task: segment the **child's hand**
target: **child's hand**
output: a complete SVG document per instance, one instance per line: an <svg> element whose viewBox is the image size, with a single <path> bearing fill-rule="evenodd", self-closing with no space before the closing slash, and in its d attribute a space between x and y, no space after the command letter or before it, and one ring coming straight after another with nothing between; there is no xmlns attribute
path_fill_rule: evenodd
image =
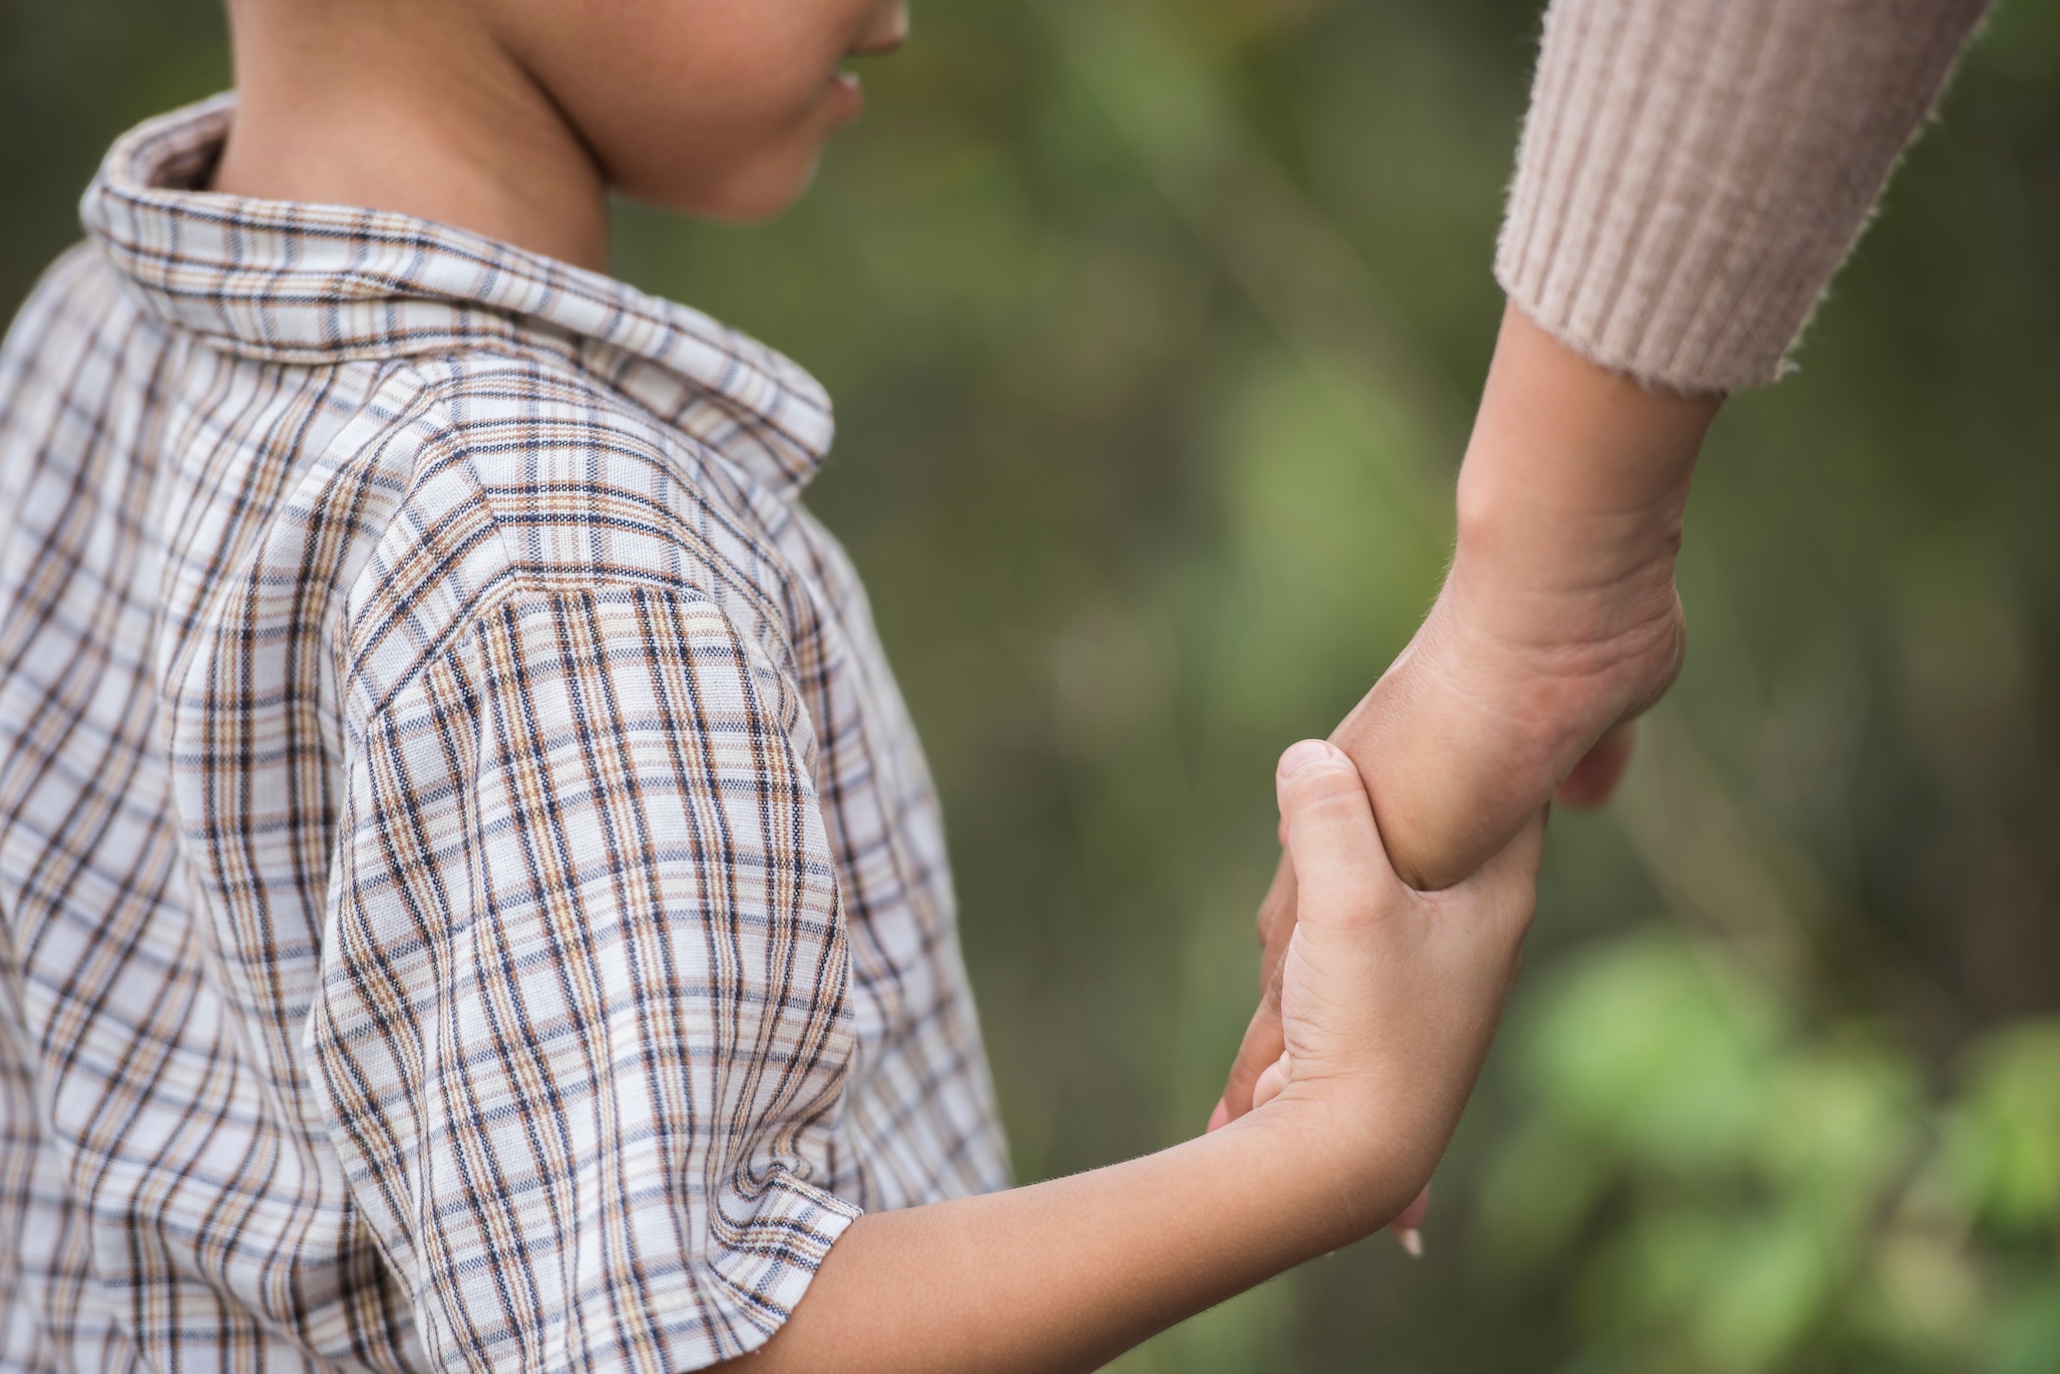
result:
<svg viewBox="0 0 2060 1374"><path fill-rule="evenodd" d="M1353 1120L1382 1120L1386 1130L1442 1148L1472 1086L1520 959L1520 945L1535 906L1535 879L1542 847L1543 813L1473 878L1438 893L1418 893L1399 881L1388 861L1357 769L1339 749L1322 741L1303 741L1282 756L1277 785L1289 861L1269 898L1269 912L1292 925L1269 986L1277 989L1279 1048L1255 1075L1254 1107L1278 1099L1316 1098L1344 1108ZM1433 1152L1418 1162L1426 1179L1437 1158Z"/></svg>
<svg viewBox="0 0 2060 1374"><path fill-rule="evenodd" d="M1413 1257L1421 1257L1423 1250L1420 1228L1429 1208L1430 1190L1427 1184L1413 1202L1385 1228L1395 1233L1403 1248ZM1292 1060L1288 1052L1282 1051L1281 1056L1262 1071L1252 1089L1251 1106L1255 1111L1279 1095L1292 1079ZM1212 1131L1227 1123L1227 1110L1220 1100L1208 1128Z"/></svg>
<svg viewBox="0 0 2060 1374"><path fill-rule="evenodd" d="M1125 1163L1017 1189L859 1216L830 1251L792 1317L762 1350L735 1365L765 1374L833 1368L844 1372L1099 1369L1131 1343L1306 1260L1412 1218L1485 1058L1532 912L1543 821L1537 821L1475 877L1443 893L1415 894L1393 874L1356 767L1333 745L1306 740L1283 755L1277 781L1284 835L1299 877L1299 919L1280 959L1280 1004L1288 1054L1269 1079L1266 1105L1225 1129Z"/></svg>

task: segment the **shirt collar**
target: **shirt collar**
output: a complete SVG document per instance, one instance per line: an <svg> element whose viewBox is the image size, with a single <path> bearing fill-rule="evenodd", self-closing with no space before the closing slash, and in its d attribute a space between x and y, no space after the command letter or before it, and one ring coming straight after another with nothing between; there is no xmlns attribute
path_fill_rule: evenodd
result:
<svg viewBox="0 0 2060 1374"><path fill-rule="evenodd" d="M781 495L795 493L816 473L829 447L834 427L828 397L813 376L775 351L687 307L650 296L612 279L468 232L385 211L243 198L194 189L214 165L234 112L233 95L224 95L144 123L115 143L81 203L86 230L161 319L226 351L267 361L311 365L434 354L508 343L557 352L694 437L730 456Z"/></svg>

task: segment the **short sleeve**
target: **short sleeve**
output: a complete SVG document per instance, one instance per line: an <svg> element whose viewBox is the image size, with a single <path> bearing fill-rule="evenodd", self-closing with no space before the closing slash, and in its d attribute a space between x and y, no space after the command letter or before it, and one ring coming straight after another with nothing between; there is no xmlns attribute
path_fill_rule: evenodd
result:
<svg viewBox="0 0 2060 1374"><path fill-rule="evenodd" d="M436 1366L482 1369L690 1369L757 1348L787 1318L856 1208L829 1194L831 1127L853 1045L837 881L811 776L812 737L796 694L753 641L692 593L635 586L521 592L485 611L382 709L352 750L333 901L310 1037L353 1196L413 1299L421 1343Z"/></svg>

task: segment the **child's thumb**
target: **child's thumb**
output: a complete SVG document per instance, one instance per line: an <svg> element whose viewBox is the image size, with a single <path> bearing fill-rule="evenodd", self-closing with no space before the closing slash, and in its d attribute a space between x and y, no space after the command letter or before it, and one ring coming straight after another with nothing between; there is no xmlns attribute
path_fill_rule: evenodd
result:
<svg viewBox="0 0 2060 1374"><path fill-rule="evenodd" d="M1319 922L1370 914L1399 882L1387 861L1370 803L1356 767L1342 751L1322 740L1304 740L1290 747L1281 758L1276 780L1279 803L1298 886L1298 920Z"/></svg>

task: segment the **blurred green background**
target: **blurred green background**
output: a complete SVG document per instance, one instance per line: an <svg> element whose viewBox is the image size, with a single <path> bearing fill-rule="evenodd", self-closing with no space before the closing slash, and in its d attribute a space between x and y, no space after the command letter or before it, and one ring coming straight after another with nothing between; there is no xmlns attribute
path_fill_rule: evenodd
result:
<svg viewBox="0 0 2060 1374"><path fill-rule="evenodd" d="M1200 1129L1255 996L1251 916L1273 859L1270 763L1283 744L1334 724L1403 643L1434 591L1448 544L1451 481L1501 303L1487 268L1536 38L1534 0L930 0L905 54L867 67L872 112L833 147L817 191L778 225L737 231L621 210L620 273L749 328L818 372L840 402L841 438L812 499L864 569L947 800L971 961L1020 1176L1031 1180L1145 1151ZM1557 817L1541 915L1513 1019L1441 1175L1422 1263L1379 1236L1178 1328L1119 1365L1143 1371L2060 1370L2060 785L2060 418L2060 8L2006 3L1825 310L1792 380L1727 408L1700 473L1681 578L1694 638L1686 674L1649 726L1625 797L1604 817ZM73 205L106 143L129 123L228 83L221 20L209 0L13 0L0 8L0 312L77 232Z"/></svg>

